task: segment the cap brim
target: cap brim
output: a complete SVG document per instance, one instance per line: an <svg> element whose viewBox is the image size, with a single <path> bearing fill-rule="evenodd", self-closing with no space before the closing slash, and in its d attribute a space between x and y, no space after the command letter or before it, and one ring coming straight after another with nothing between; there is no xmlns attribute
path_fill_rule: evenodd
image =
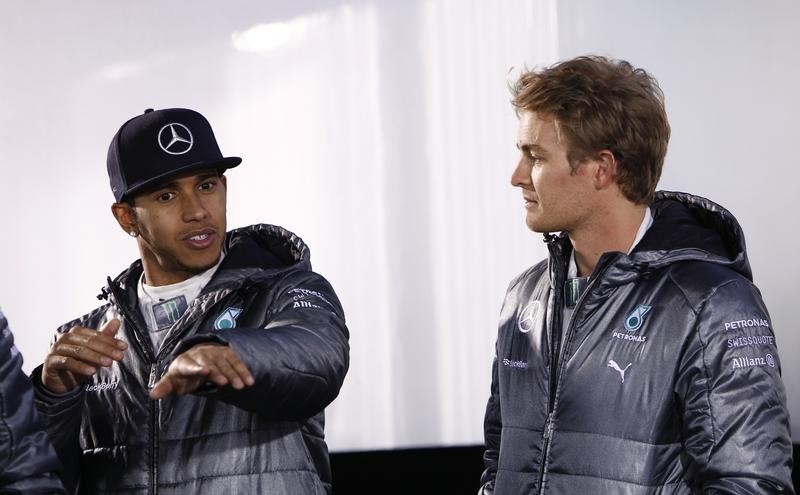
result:
<svg viewBox="0 0 800 495"><path fill-rule="evenodd" d="M171 170L163 174L151 178L146 181L136 184L131 187L121 196L120 201L130 197L144 191L158 188L159 184L163 183L172 178L190 173L190 172L202 170L214 170L223 171L238 166L243 160L239 157L226 157L216 160L204 161L192 163L176 169Z"/></svg>

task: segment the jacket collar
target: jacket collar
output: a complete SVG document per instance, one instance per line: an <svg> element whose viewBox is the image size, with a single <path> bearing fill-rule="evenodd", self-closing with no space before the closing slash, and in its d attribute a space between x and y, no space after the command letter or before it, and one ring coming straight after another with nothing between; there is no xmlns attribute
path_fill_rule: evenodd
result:
<svg viewBox="0 0 800 495"><path fill-rule="evenodd" d="M752 274L747 256L743 231L734 216L723 207L705 198L681 192L659 191L650 207L653 215L653 224L639 243L629 255L622 253L605 253L598 264L598 268L613 261L614 267L607 273L615 282L620 283L680 261L700 260L728 266L752 281ZM562 270L554 269L556 264L562 266L566 274L566 262L572 248L566 233L543 235L550 252L550 278L559 283L555 276Z"/></svg>
<svg viewBox="0 0 800 495"><path fill-rule="evenodd" d="M300 237L282 227L266 224L258 224L233 230L227 233L223 247L226 255L218 270L203 290L202 294L227 288L231 289L256 282L294 268L311 269L309 248ZM104 288L100 297L107 299L112 283L116 292L120 294L122 300L116 302L136 309L138 302L135 288L143 270L141 260L136 260Z"/></svg>

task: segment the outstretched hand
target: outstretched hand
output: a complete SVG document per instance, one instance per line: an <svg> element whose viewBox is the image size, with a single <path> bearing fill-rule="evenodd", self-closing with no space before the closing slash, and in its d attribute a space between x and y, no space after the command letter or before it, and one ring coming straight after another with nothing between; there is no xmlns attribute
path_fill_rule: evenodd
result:
<svg viewBox="0 0 800 495"><path fill-rule="evenodd" d="M254 384L254 379L247 367L230 347L217 344L198 344L178 356L170 365L165 375L154 385L149 394L151 399L157 400L170 395L183 395L191 393L208 381L220 387L229 385L238 390Z"/></svg>
<svg viewBox="0 0 800 495"><path fill-rule="evenodd" d="M119 361L123 359L127 344L115 337L120 327L120 320L111 318L99 331L79 326L74 326L67 332L61 335L52 346L45 360L41 377L43 385L52 392L62 394L72 390L98 371L99 367L110 367L114 361Z"/></svg>

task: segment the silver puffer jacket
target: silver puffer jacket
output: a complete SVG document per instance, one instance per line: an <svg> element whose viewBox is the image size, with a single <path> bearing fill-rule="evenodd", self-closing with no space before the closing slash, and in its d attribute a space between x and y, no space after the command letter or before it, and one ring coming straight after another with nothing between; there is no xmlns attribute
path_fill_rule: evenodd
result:
<svg viewBox="0 0 800 495"><path fill-rule="evenodd" d="M33 403L33 390L29 379L22 371L22 356L14 345L13 336L4 315L0 311L0 494L56 494L60 495L64 493L61 483L56 473L60 467L57 457L37 416Z"/></svg>
<svg viewBox="0 0 800 495"><path fill-rule="evenodd" d="M480 493L500 495L533 494L668 494L721 493L749 494L794 493L791 482L792 449L785 395L771 319L752 278L740 225L728 211L706 199L681 193L660 192L651 206L654 223L630 255L615 252L603 254L562 335L562 311L566 266L571 247L568 238L547 235L550 259L536 265L511 282L501 313L491 391L485 418L485 466Z"/></svg>
<svg viewBox="0 0 800 495"><path fill-rule="evenodd" d="M129 494L325 494L331 492L331 476L324 434L324 408L337 396L349 365L348 333L340 303L326 279L311 271L308 248L297 236L276 226L256 225L227 233L225 259L207 286L170 330L156 355L138 307L136 289L142 268L138 260L103 291L112 301L84 317L64 325L57 331L66 332L75 324L98 329L113 316L123 319L118 337L130 344L123 361L102 369L88 382L62 397L50 393L41 386L41 367L34 372L36 403L64 466L64 483L79 493L96 494L122 493ZM216 342L231 346L252 372L256 384L241 390L207 388L202 393L153 401L148 398L149 389L165 371L175 356L200 342Z"/></svg>

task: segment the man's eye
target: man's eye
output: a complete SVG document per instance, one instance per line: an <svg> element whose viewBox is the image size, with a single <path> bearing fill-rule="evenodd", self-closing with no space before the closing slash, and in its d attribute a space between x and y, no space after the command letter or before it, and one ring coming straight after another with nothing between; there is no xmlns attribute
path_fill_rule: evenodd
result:
<svg viewBox="0 0 800 495"><path fill-rule="evenodd" d="M205 182L203 183L199 186L201 190L203 190L207 191L212 190L215 186L216 184L212 181L208 181L210 182Z"/></svg>
<svg viewBox="0 0 800 495"><path fill-rule="evenodd" d="M174 197L174 193L170 192L163 192L165 193L161 193L157 196L157 200L161 202L165 202L170 200Z"/></svg>

